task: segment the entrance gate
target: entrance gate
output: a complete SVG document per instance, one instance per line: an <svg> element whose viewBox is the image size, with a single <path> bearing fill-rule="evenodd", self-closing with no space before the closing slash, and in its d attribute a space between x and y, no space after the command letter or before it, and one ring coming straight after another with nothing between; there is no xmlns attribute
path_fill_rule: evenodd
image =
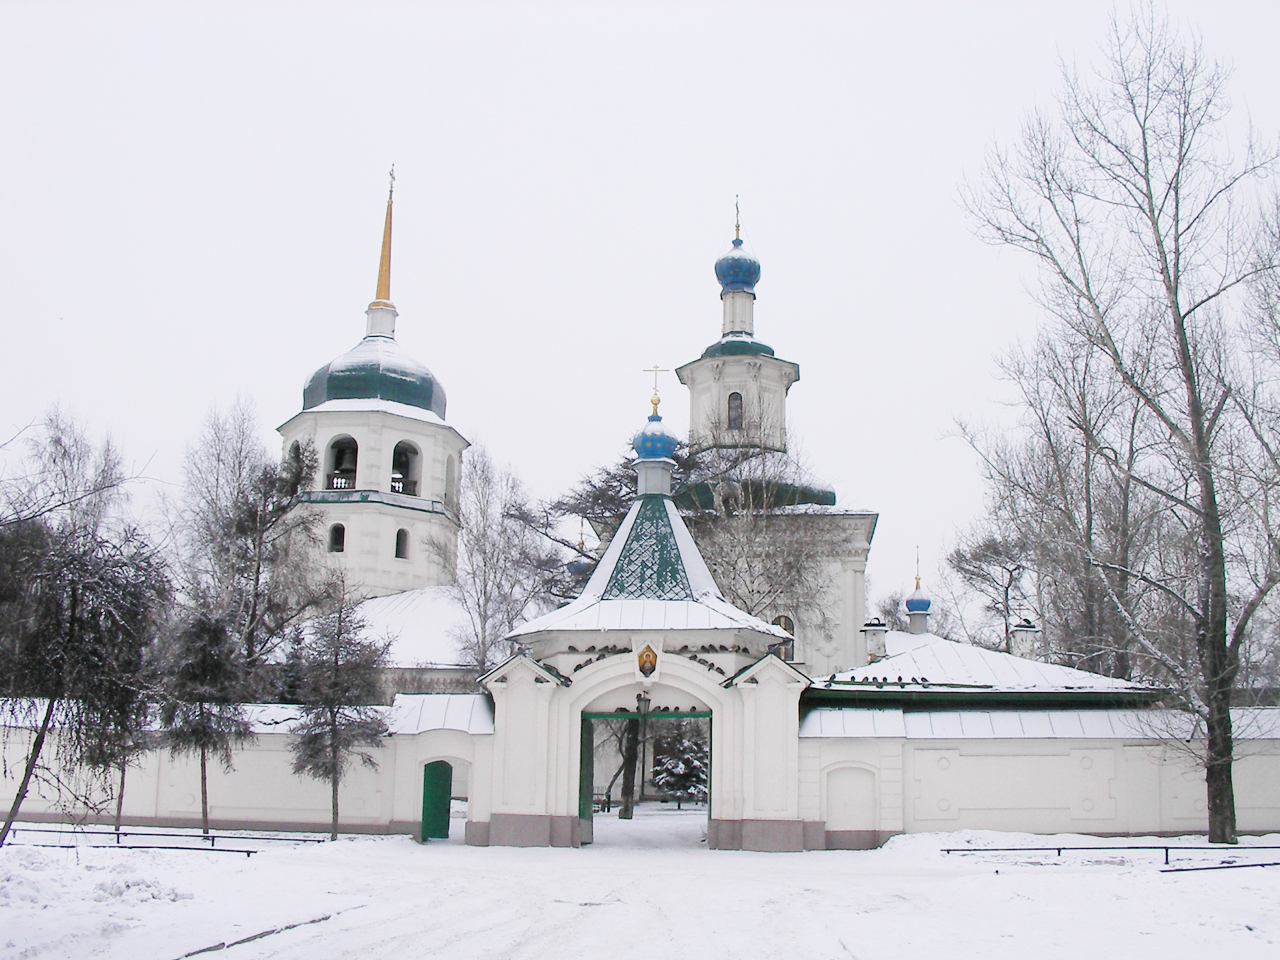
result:
<svg viewBox="0 0 1280 960"><path fill-rule="evenodd" d="M450 821L450 807L452 791L452 766L446 761L441 760L426 764L424 768L421 837L423 841L430 839L447 839L449 834Z"/></svg>
<svg viewBox="0 0 1280 960"><path fill-rule="evenodd" d="M672 719L712 719L712 711L669 711L663 710L644 715L638 715L632 712L584 712L581 716L581 736L579 778L579 810L580 834L583 844L590 843L593 833L595 756L594 751L594 720L641 720L641 737L644 737L644 726L647 720ZM707 750L708 764L708 817L710 812L711 730L708 722ZM639 772L644 780L644 769ZM643 765L643 752L640 760Z"/></svg>

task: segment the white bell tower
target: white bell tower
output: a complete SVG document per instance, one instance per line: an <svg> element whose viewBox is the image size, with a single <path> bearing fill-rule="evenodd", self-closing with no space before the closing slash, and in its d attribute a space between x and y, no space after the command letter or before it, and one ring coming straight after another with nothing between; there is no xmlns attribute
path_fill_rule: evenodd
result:
<svg viewBox="0 0 1280 960"><path fill-rule="evenodd" d="M458 527L457 509L463 452L469 444L445 419L446 400L443 388L428 368L402 351L395 339L396 309L390 298L392 195L389 191L375 300L367 307L366 335L354 348L315 372L304 388L303 410L279 427L286 455L309 442L318 454L319 468L311 488L299 497L323 515L323 547L330 560L344 572L352 589L368 598L452 582Z"/></svg>

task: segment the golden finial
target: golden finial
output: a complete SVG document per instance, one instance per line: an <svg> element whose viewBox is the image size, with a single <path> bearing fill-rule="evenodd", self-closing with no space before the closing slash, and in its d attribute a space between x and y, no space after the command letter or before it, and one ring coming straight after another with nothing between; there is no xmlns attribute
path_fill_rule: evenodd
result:
<svg viewBox="0 0 1280 960"><path fill-rule="evenodd" d="M584 528L584 519L580 517L580 533L577 545L578 551L581 555L585 553Z"/></svg>
<svg viewBox="0 0 1280 960"><path fill-rule="evenodd" d="M735 240L740 239L740 212L738 195L735 195Z"/></svg>
<svg viewBox="0 0 1280 960"><path fill-rule="evenodd" d="M390 304L391 251L393 195L395 178L393 164L389 173L390 181L378 277L375 302L380 304Z"/></svg>
<svg viewBox="0 0 1280 960"><path fill-rule="evenodd" d="M652 415L657 417L660 400L658 389L658 374L662 372L670 372L670 370L661 368L657 364L652 368L648 368L643 372L652 372L654 376L654 381L653 394L650 401L652 405L653 411Z"/></svg>
<svg viewBox="0 0 1280 960"><path fill-rule="evenodd" d="M915 587L916 591L920 590L921 583L920 572L920 554L919 547L917 544L916 551L916 566Z"/></svg>

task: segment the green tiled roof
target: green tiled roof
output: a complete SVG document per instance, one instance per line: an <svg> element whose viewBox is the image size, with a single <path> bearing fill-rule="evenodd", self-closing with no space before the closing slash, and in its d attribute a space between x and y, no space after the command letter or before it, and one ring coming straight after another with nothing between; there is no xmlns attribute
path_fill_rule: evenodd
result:
<svg viewBox="0 0 1280 960"><path fill-rule="evenodd" d="M668 514L664 496L643 496L633 524L602 596L604 600L625 599L694 600L693 595Z"/></svg>

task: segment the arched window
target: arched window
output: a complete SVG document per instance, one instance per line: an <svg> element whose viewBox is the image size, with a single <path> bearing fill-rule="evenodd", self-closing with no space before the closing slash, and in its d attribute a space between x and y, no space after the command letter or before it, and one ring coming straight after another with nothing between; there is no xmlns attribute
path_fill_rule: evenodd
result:
<svg viewBox="0 0 1280 960"><path fill-rule="evenodd" d="M405 440L396 444L393 452L391 478L391 492L418 497L420 464L421 458L417 447Z"/></svg>
<svg viewBox="0 0 1280 960"><path fill-rule="evenodd" d="M405 529L401 528L396 532L395 551L395 557L399 559L408 559L409 547L409 532Z"/></svg>
<svg viewBox="0 0 1280 960"><path fill-rule="evenodd" d="M345 546L345 528L343 524L335 524L330 527L329 534L329 551L337 553L344 552Z"/></svg>
<svg viewBox="0 0 1280 960"><path fill-rule="evenodd" d="M727 414L727 427L731 430L739 430L743 429L743 404L742 395L737 392L733 392L728 395Z"/></svg>
<svg viewBox="0 0 1280 960"><path fill-rule="evenodd" d="M346 436L335 439L330 445L327 453L326 488L334 490L355 489L358 454L358 446L353 438Z"/></svg>

